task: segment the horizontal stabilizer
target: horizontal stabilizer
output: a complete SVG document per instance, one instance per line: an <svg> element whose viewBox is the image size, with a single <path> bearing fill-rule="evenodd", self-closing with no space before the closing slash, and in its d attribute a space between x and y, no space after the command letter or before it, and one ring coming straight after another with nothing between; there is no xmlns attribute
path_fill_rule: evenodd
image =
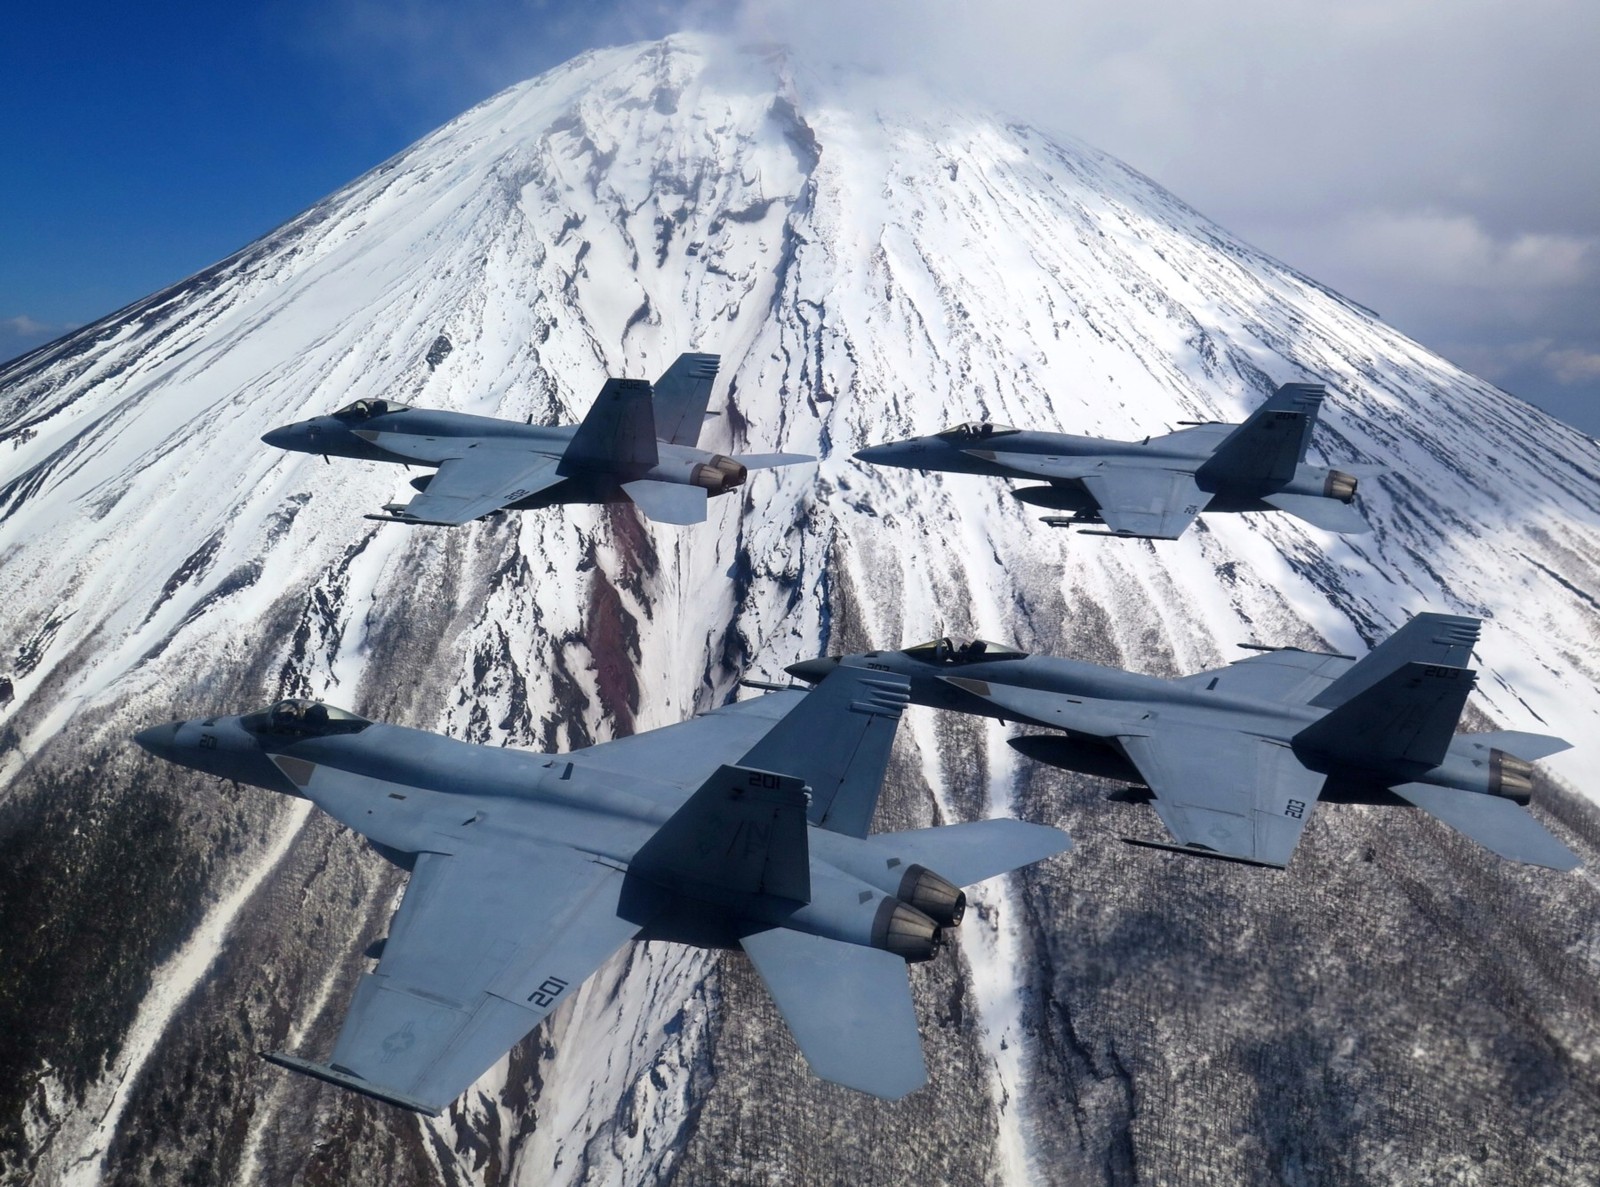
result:
<svg viewBox="0 0 1600 1187"><path fill-rule="evenodd" d="M1496 749L1528 761L1533 762L1571 748L1571 744L1565 740L1557 737L1520 731L1491 731L1457 736L1456 743L1483 750Z"/></svg>
<svg viewBox="0 0 1600 1187"><path fill-rule="evenodd" d="M858 837L866 836L879 796L901 710L909 701L909 683L904 677L838 664L740 760L740 765L799 777L812 792L808 820L818 827Z"/></svg>
<svg viewBox="0 0 1600 1187"><path fill-rule="evenodd" d="M708 491L702 487L649 479L641 479L622 484L622 488L642 513L654 521L677 525L687 525L703 522L707 516Z"/></svg>
<svg viewBox="0 0 1600 1187"><path fill-rule="evenodd" d="M1467 699L1475 683L1476 673L1466 668L1411 662L1344 702L1296 735L1293 744L1368 767L1380 767L1397 761L1432 766L1442 763L1449 749Z"/></svg>
<svg viewBox="0 0 1600 1187"><path fill-rule="evenodd" d="M876 834L865 839L869 845L904 862L923 865L961 888L1072 849L1070 837L1061 829L1009 819L990 819L895 833Z"/></svg>
<svg viewBox="0 0 1600 1187"><path fill-rule="evenodd" d="M1511 800L1497 796L1421 783L1409 783L1390 788L1395 794L1440 820L1496 854L1507 859L1563 871L1575 868L1582 862L1571 850L1553 835L1526 809Z"/></svg>
<svg viewBox="0 0 1600 1187"><path fill-rule="evenodd" d="M814 462L818 459L811 455L779 452L762 454L736 454L733 458L751 470L777 467Z"/></svg>
<svg viewBox="0 0 1600 1187"><path fill-rule="evenodd" d="M811 1069L822 1079L886 1099L897 1100L922 1086L928 1079L905 960L892 953L778 927L742 938L741 944L763 980Z"/></svg>
<svg viewBox="0 0 1600 1187"><path fill-rule="evenodd" d="M1334 498L1312 495L1279 493L1262 496L1262 501L1288 513L1322 530L1344 534L1363 534L1372 532L1371 525L1354 506Z"/></svg>
<svg viewBox="0 0 1600 1187"><path fill-rule="evenodd" d="M1481 623L1477 618L1426 612L1417 615L1375 648L1309 702L1314 706L1332 708L1350 699L1410 662L1463 668L1470 663L1472 652L1478 640Z"/></svg>
<svg viewBox="0 0 1600 1187"><path fill-rule="evenodd" d="M705 886L732 893L769 895L804 903L810 900L809 847L806 826L807 797L801 779L760 770L724 764L683 804L637 852L628 870L673 890Z"/></svg>
<svg viewBox="0 0 1600 1187"><path fill-rule="evenodd" d="M655 384L653 391L653 404L655 431L659 440L686 446L696 446L703 425L710 396L720 364L720 356L715 354L687 353L679 356Z"/></svg>

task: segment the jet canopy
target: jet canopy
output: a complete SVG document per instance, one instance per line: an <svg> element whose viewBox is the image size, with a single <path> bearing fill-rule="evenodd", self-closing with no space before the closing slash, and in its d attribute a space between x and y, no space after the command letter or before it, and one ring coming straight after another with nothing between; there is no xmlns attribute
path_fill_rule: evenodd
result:
<svg viewBox="0 0 1600 1187"><path fill-rule="evenodd" d="M398 402L379 398L358 400L332 413L334 417L346 422L357 423L385 414L407 411L409 407Z"/></svg>
<svg viewBox="0 0 1600 1187"><path fill-rule="evenodd" d="M1013 427L987 422L967 422L950 427L937 434L940 438L954 442L980 441L999 436L1014 434L1021 431Z"/></svg>
<svg viewBox="0 0 1600 1187"><path fill-rule="evenodd" d="M318 701L291 698L282 700L264 710L241 717L241 726L254 734L296 739L358 733L373 723L353 713Z"/></svg>
<svg viewBox="0 0 1600 1187"><path fill-rule="evenodd" d="M948 636L906 648L903 653L922 662L955 665L978 662L991 662L1024 658L1028 653L1002 644L976 639L964 645L957 646Z"/></svg>

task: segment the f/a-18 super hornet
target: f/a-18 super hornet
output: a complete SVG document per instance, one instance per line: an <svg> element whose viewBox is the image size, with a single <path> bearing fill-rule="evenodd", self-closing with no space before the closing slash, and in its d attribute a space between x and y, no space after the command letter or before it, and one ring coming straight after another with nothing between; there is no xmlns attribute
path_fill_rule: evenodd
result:
<svg viewBox="0 0 1600 1187"><path fill-rule="evenodd" d="M936 434L858 450L856 458L879 465L1047 481L1048 485L1022 487L1011 492L1020 502L1073 514L1042 518L1050 526L1104 525L1107 530L1087 529L1093 534L1176 540L1201 512L1285 511L1320 528L1341 533L1367 533L1371 527L1352 504L1358 484L1355 474L1308 464L1304 459L1326 390L1321 384L1285 383L1242 424L1195 423L1171 433L1134 442L1023 430L988 423L959 425Z"/></svg>
<svg viewBox="0 0 1600 1187"><path fill-rule="evenodd" d="M927 1079L905 963L934 958L966 907L962 887L1069 849L1065 832L1002 818L898 833L867 835L907 687L902 678L847 667L810 692L782 691L729 706L684 723L559 756L517 752L371 721L319 702L286 700L260 712L159 725L135 736L150 753L215 775L308 799L411 874L375 968L363 974L328 1062L275 1053L272 1062L391 1103L437 1115L629 940L666 940L747 953L816 1075L879 1096L898 1099Z"/></svg>
<svg viewBox="0 0 1600 1187"><path fill-rule="evenodd" d="M1285 867L1318 800L1419 807L1502 857L1566 871L1579 859L1526 810L1533 788L1530 762L1568 748L1561 739L1516 731L1455 733L1477 673L1466 667L1479 634L1478 619L1424 612L1363 657L1246 645L1261 653L1215 670L1167 680L1067 659L1032 655L981 640L958 647L946 639L900 650L804 661L787 669L801 679L816 680L843 666L905 676L913 702L1062 731L1011 738L1008 743L1026 756L1052 766L1137 785L1113 798L1151 803L1177 844L1133 843L1275 867Z"/></svg>
<svg viewBox="0 0 1600 1187"><path fill-rule="evenodd" d="M415 524L458 525L503 510L528 510L557 504L632 501L649 518L670 524L692 524L706 519L708 497L729 493L745 483L748 470L814 461L809 455L778 453L724 456L697 447L719 361L717 354L682 354L654 386L644 380L608 379L584 420L577 426L541 426L450 411L415 408L384 399L359 399L334 413L274 429L261 440L285 450L438 468L411 481L420 493L407 504L393 504L366 518Z"/></svg>

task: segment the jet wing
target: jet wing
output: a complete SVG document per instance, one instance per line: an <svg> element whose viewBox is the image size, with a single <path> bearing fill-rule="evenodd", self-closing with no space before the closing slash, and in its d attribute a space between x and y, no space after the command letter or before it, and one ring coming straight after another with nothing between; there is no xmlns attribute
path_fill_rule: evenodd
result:
<svg viewBox="0 0 1600 1187"><path fill-rule="evenodd" d="M409 522L443 525L460 525L523 500L564 480L558 469L561 459L517 449L482 446L468 448L462 456L443 461L424 490L394 516Z"/></svg>
<svg viewBox="0 0 1600 1187"><path fill-rule="evenodd" d="M1154 807L1179 846L1205 854L1278 867L1286 866L1321 793L1326 775L1305 769L1288 745L1231 731L1174 723L1145 735L1123 735L1116 741L1144 777L1154 796Z"/></svg>
<svg viewBox="0 0 1600 1187"><path fill-rule="evenodd" d="M454 855L420 854L375 971L362 975L328 1064L280 1054L267 1056L275 1063L408 1108L437 1116L642 927L617 917L624 872L569 848L523 841L514 859L476 850Z"/></svg>
<svg viewBox="0 0 1600 1187"><path fill-rule="evenodd" d="M1145 466L1118 465L1105 467L1082 478L1083 484L1098 505L1101 517L1114 534L1127 536L1160 539L1177 539L1210 501L1211 496L1200 490L1192 473Z"/></svg>
<svg viewBox="0 0 1600 1187"><path fill-rule="evenodd" d="M1262 652L1224 667L1204 671L1178 679L1175 683L1206 689L1222 695L1295 704L1307 704L1354 664L1354 658L1329 653L1309 652L1293 648L1281 648Z"/></svg>

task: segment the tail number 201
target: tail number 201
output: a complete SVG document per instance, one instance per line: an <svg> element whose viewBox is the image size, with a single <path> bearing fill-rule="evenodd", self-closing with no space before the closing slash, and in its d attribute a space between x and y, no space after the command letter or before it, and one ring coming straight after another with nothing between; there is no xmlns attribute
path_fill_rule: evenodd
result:
<svg viewBox="0 0 1600 1187"><path fill-rule="evenodd" d="M568 985L565 980L554 976L546 978L528 998L530 1002L541 1008L550 1008Z"/></svg>

